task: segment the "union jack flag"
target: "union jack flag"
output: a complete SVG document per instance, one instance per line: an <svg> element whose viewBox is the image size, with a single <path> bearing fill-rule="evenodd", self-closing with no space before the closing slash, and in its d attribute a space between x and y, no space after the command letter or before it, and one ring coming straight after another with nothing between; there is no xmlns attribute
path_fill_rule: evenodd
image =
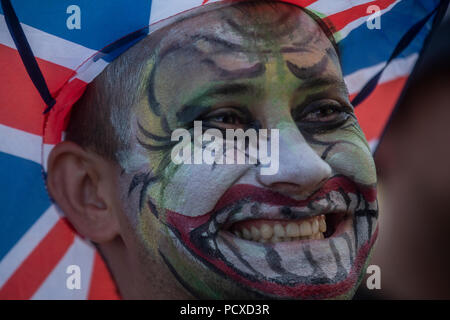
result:
<svg viewBox="0 0 450 320"><path fill-rule="evenodd" d="M49 199L44 182L47 155L54 145L61 141L71 106L82 94L86 86L116 57L151 31L157 23L185 11L220 0L114 0L61 0L57 1L27 0L1 0L0 17L0 281L0 299L119 299L115 285L102 259L94 247L75 232ZM448 1L428 0L283 0L309 9L318 14L327 24L331 25L340 50L343 73L358 119L374 151L393 109L425 45L427 39L448 5ZM73 264L81 267L81 290L66 290L66 267ZM82 29L69 29L66 23L72 6L81 8ZM374 4L378 9L381 29L369 29L367 20L374 13L367 9Z"/></svg>

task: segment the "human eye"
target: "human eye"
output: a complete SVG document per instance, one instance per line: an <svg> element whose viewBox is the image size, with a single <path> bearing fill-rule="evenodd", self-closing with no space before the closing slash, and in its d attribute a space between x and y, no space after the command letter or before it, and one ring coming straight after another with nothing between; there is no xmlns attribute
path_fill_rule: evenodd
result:
<svg viewBox="0 0 450 320"><path fill-rule="evenodd" d="M353 114L351 107L342 104L337 101L329 99L325 99L311 103L305 107L303 109L295 118L295 120L300 129L303 129L307 131L320 132L336 129L346 122Z"/></svg>
<svg viewBox="0 0 450 320"><path fill-rule="evenodd" d="M200 117L201 118L197 119L202 121L204 127L208 128L227 129L245 129L248 125L249 122L248 115L243 112L237 108L233 107L226 107L224 108L217 109Z"/></svg>

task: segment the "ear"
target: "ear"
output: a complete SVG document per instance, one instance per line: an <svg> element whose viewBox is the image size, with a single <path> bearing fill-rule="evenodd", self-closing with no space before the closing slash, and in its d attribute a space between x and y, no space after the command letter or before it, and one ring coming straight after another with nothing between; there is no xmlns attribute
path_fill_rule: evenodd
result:
<svg viewBox="0 0 450 320"><path fill-rule="evenodd" d="M104 243L110 241L120 234L119 221L115 211L114 199L118 199L114 193L116 184L114 180L114 167L111 162L94 153L85 150L73 142L65 141L53 147L48 159L48 168L47 185L51 196L62 210L78 232L83 236L97 243Z"/></svg>

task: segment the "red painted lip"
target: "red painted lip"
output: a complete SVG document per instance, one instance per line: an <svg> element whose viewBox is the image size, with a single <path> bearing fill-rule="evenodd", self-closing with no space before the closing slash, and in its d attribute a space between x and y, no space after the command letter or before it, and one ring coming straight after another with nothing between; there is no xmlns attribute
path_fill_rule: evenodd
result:
<svg viewBox="0 0 450 320"><path fill-rule="evenodd" d="M247 199L251 201L272 205L298 207L307 205L308 203L324 196L332 191L342 190L347 193L361 193L366 200L370 202L374 201L376 198L376 190L374 187L370 187L357 184L343 176L336 176L331 178L318 190L305 200L296 200L274 191L246 184L240 184L232 187L221 197L216 206L211 212L215 212L225 207L242 199Z"/></svg>
<svg viewBox="0 0 450 320"><path fill-rule="evenodd" d="M369 202L376 201L376 188L360 185L343 176L335 176L327 181L322 187L305 200L296 200L273 191L246 184L236 185L227 190L217 203L213 210L203 215L195 217L190 217L166 209L167 224L172 228L179 239L192 254L212 265L225 275L234 279L238 282L261 292L282 297L310 298L312 296L323 298L331 298L343 294L355 285L366 258L376 238L378 231L378 226L372 237L362 245L356 254L354 262L347 278L337 284L326 284L308 285L299 283L295 285L283 285L266 280L257 282L249 280L241 275L223 261L203 251L192 242L191 232L200 227L209 224L217 212L243 200L279 206L301 207L318 198L322 198L332 191L340 190L346 193L359 193Z"/></svg>
<svg viewBox="0 0 450 320"><path fill-rule="evenodd" d="M236 185L227 190L219 200L213 209L209 212L203 215L191 217L169 210L166 211L168 223L180 231L180 233L186 235L194 229L207 222L213 214L223 209L231 206L244 199L248 201L277 206L282 206L299 207L304 206L316 199L325 197L329 192L341 190L346 193L359 193L369 202L376 201L376 188L367 186L359 185L344 176L336 176L331 178L318 190L305 200L296 200L273 191L247 184L242 184Z"/></svg>

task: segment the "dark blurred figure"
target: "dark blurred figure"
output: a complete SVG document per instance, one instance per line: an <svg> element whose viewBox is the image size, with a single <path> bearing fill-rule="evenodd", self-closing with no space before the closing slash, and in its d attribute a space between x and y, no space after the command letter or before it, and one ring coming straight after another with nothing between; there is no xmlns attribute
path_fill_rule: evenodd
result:
<svg viewBox="0 0 450 320"><path fill-rule="evenodd" d="M371 263L381 267L381 290L368 290L364 281L360 287L355 299L450 299L450 19L446 20L433 36L414 77L394 114L375 156L379 174L380 214L380 228L378 240Z"/></svg>

